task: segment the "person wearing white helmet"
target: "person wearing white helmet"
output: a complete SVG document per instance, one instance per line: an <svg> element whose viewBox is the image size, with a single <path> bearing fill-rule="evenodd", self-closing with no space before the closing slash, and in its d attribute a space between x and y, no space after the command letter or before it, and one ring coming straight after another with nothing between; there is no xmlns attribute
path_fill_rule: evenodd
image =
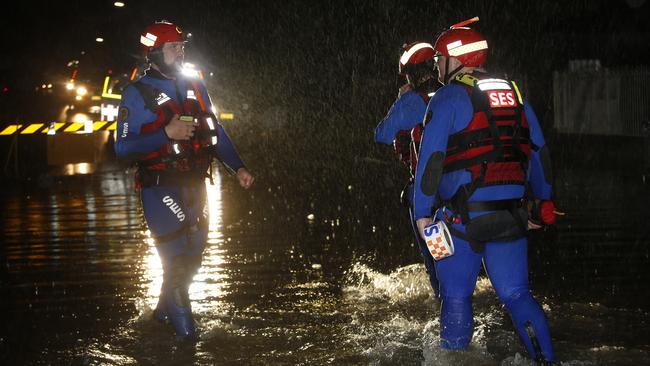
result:
<svg viewBox="0 0 650 366"><path fill-rule="evenodd" d="M413 188L412 183L417 162L417 151L420 140L421 126L428 101L433 94L441 85L436 80L436 71L433 57L434 53L433 46L427 42L415 42L404 45L399 62L399 75L406 79L406 83L399 88L398 97L390 108L388 113L375 129L375 139L377 143L388 145L393 144L396 153L400 159L408 168L411 177L402 192L401 198L402 202L409 210L409 216L416 241L422 255L432 288L436 297L439 291L433 260L426 245L417 232L412 213L412 200Z"/></svg>

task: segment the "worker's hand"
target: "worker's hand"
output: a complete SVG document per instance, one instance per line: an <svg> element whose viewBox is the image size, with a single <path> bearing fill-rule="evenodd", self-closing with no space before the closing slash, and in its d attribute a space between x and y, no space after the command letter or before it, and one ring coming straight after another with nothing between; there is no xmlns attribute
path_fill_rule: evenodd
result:
<svg viewBox="0 0 650 366"><path fill-rule="evenodd" d="M540 228L545 225L554 225L556 222L558 216L562 216L565 214L557 210L553 201L551 200L533 200L529 206L529 223L528 225L529 229L536 229Z"/></svg>
<svg viewBox="0 0 650 366"><path fill-rule="evenodd" d="M398 97L400 97L404 94L411 90L412 90L412 85L407 83L406 83L399 88Z"/></svg>
<svg viewBox="0 0 650 366"><path fill-rule="evenodd" d="M420 237L424 240L425 239L424 230L426 227L434 223L433 219L429 217L425 217L417 220L416 223Z"/></svg>
<svg viewBox="0 0 650 366"><path fill-rule="evenodd" d="M169 123L164 127L165 132L170 139L175 140L188 140L193 137L197 124L198 123L192 122L184 121L180 119L178 114L175 114L171 119Z"/></svg>
<svg viewBox="0 0 650 366"><path fill-rule="evenodd" d="M542 228L542 226L533 222L534 221L528 220L528 230L536 230Z"/></svg>
<svg viewBox="0 0 650 366"><path fill-rule="evenodd" d="M244 188L247 189L251 186L254 181L254 178L247 169L242 167L243 168L238 169L236 173L236 176L238 180L240 185Z"/></svg>

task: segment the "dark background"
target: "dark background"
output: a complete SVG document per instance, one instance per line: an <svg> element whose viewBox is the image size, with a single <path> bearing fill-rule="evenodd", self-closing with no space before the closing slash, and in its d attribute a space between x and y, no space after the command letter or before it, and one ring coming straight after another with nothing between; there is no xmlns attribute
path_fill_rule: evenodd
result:
<svg viewBox="0 0 650 366"><path fill-rule="evenodd" d="M126 1L125 8L115 8L111 1L24 2L2 13L4 55L0 59L0 91L0 123L42 121L57 104L56 90L69 78L68 60L80 60L78 79L100 84L106 73L128 74L140 59L139 34L149 24L162 18L177 23L193 36L186 49L186 59L199 65L208 76L206 82L214 102L221 110L235 113L235 120L223 122L257 179L256 188L260 197L273 189L273 200L301 215L316 212L349 220L369 219L374 226L396 228L390 235L403 241L410 237L407 219L396 198L408 175L388 149L373 144L373 129L391 105L403 80L396 74L402 43L420 40L434 42L437 35L452 24L478 15L481 20L473 25L485 35L490 46L487 67L491 72L505 74L518 82L537 113L550 146L556 178L557 205L589 208L596 188L605 197L613 197L610 192L640 192L640 196L620 198L616 203L629 208L629 202L639 206L618 226L635 244L630 256L647 261L648 230L644 223L647 185L631 190L613 169L623 169L625 178L637 183L646 162L643 139L608 136L564 136L553 130L553 72L567 69L570 59L599 59L604 69L631 68L650 64L650 4L642 0L537 2L527 1L332 1ZM33 154L32 167L44 164L42 144L32 144L21 156ZM415 249L401 246L394 254L408 264L419 260ZM647 297L635 291L649 275L646 271L632 274L632 292L644 297L640 302L647 303ZM593 240L575 239L576 253L594 251ZM54 83L54 94L34 91L42 83ZM542 242L562 242L553 232L540 234ZM386 270L397 265L390 258L376 257ZM543 261L532 265L534 272L546 275ZM22 174L42 177L45 170L29 169ZM590 174L603 168L593 183L600 186L589 186ZM597 243L612 244L607 236ZM568 176L581 168L578 178ZM97 36L105 38L103 43L94 42ZM585 277L594 271L584 269Z"/></svg>
<svg viewBox="0 0 650 366"><path fill-rule="evenodd" d="M127 1L124 8L115 8L112 1L27 1L6 6L1 15L3 55L0 59L0 81L3 103L0 115L2 121L29 113L23 109L33 110L33 99L29 92L42 83L62 83L70 72L65 63L76 58L81 61L79 77L100 80L109 69L128 73L139 60L139 32L154 20L167 19L180 25L194 36L188 48L188 58L215 74L215 82L208 82L212 88L223 87L226 92L217 99L232 109L242 102L247 103L257 112L279 107L311 114L327 113L337 117L356 113L374 121L382 115L400 82L396 74L400 45L416 39L434 41L437 34L453 23L478 15L482 20L473 25L487 36L491 49L487 65L492 72L503 72L525 84L528 95L545 125L552 125L552 71L564 69L570 59L599 59L606 68L649 64L649 4L643 0L536 2L507 1L329 1ZM99 35L106 40L100 44L94 41Z"/></svg>

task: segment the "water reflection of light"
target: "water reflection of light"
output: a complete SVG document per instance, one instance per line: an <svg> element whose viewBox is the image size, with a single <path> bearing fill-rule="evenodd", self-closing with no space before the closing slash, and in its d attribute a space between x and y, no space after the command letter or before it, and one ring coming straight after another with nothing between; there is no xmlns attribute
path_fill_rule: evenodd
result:
<svg viewBox="0 0 650 366"><path fill-rule="evenodd" d="M144 232L146 238L146 242L148 246L148 253L145 258L144 265L145 266L144 281L147 285L147 294L146 302L152 309L156 306L160 291L163 279L163 271L161 262L159 258L154 239L152 238L149 229Z"/></svg>
<svg viewBox="0 0 650 366"><path fill-rule="evenodd" d="M221 178L217 170L214 174L214 186L206 179L207 197L208 204L206 208L209 214L209 229L207 245L203 257L203 264L195 278L193 283L189 290L194 312L209 310L217 305L214 299L218 302L224 295L224 279L228 276L224 274L222 266L224 262L223 235L221 231L222 217L223 213L221 191ZM160 259L153 240L148 229L144 234L148 247L148 252L144 260L145 272L143 281L146 285L146 302L151 308L155 307L159 296L162 283L163 271Z"/></svg>
<svg viewBox="0 0 650 366"><path fill-rule="evenodd" d="M94 172L94 168L93 164L89 163L78 163L76 164L68 164L64 165L63 170L64 175L87 174Z"/></svg>
<svg viewBox="0 0 650 366"><path fill-rule="evenodd" d="M194 277L194 282L190 288L190 296L193 302L193 308L197 311L204 311L216 306L224 294L224 281L227 277L223 271L224 257L222 226L223 208L221 192L221 177L216 169L215 172L213 185L206 179L205 183L207 192L207 208L209 216L209 228L207 244L203 258L203 264L198 274Z"/></svg>

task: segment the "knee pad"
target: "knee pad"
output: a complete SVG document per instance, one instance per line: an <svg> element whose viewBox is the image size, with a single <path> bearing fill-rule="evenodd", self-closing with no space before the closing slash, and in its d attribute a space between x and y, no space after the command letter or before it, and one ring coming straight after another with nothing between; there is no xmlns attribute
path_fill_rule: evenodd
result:
<svg viewBox="0 0 650 366"><path fill-rule="evenodd" d="M440 324L441 330L441 347L448 349L463 349L467 347L471 341L473 332L473 318L471 297L442 297Z"/></svg>

